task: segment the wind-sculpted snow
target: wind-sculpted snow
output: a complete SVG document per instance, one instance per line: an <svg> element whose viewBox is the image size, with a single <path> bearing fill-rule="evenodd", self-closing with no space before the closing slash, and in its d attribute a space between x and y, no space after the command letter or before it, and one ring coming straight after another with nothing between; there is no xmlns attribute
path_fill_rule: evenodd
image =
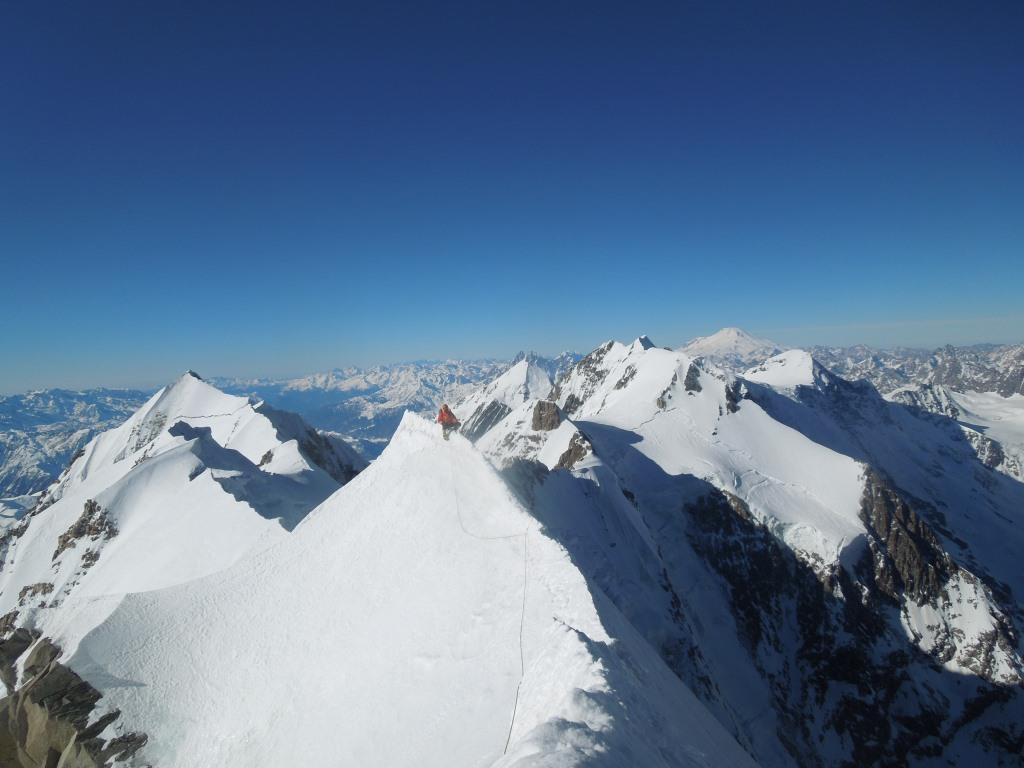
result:
<svg viewBox="0 0 1024 768"><path fill-rule="evenodd" d="M459 435L442 442L437 427L409 414L385 452L373 465L316 509L284 540L217 575L158 591L127 595L100 623L84 611L68 617L54 634L71 668L102 691L104 710L119 709L126 726L148 734L137 760L166 768L219 768L294 765L469 766L754 766L752 761L600 592L594 592L563 548L550 539L471 444Z"/></svg>

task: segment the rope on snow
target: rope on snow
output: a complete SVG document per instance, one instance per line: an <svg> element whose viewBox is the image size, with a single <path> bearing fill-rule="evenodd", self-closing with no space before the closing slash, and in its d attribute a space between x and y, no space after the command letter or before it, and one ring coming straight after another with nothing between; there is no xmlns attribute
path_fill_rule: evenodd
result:
<svg viewBox="0 0 1024 768"><path fill-rule="evenodd" d="M469 537L486 541L504 540L522 537L523 543L523 581L522 600L519 635L520 674L516 689L512 715L502 755L507 754L517 714L520 691L525 673L525 666L523 640L528 580L528 528L521 533L498 536L484 536L472 532L465 526L461 513L461 506L457 486L455 482L452 456L450 451L448 455L450 479L456 506L457 518L461 529Z"/></svg>

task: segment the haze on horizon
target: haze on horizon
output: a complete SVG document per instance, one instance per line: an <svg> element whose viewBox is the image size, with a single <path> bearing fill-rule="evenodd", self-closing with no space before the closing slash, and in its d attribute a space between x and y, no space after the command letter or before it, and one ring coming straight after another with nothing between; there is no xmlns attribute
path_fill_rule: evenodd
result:
<svg viewBox="0 0 1024 768"><path fill-rule="evenodd" d="M1018 95L1024 72L1024 6L1014 2L944 8L924 3L786 7L652 3L600 10L581 4L481 7L469 4L351 6L247 4L245 13L196 2L159 6L115 2L62 8L10 3L0 7L0 96L5 109L0 145L0 247L4 308L0 318L0 393L50 386L153 385L191 367L206 375L276 376L413 359L507 357L521 349L586 351L607 338L631 339L642 333L673 347L728 324L788 345L865 343L882 347L1024 341L1024 102Z"/></svg>

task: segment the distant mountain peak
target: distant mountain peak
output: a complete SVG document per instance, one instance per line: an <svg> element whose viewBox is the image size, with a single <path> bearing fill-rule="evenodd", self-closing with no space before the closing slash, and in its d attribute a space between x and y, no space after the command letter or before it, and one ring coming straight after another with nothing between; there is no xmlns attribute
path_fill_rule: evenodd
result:
<svg viewBox="0 0 1024 768"><path fill-rule="evenodd" d="M773 341L755 336L737 327L725 327L711 335L695 338L682 347L681 351L692 357L704 357L733 370L738 371L760 362L783 350Z"/></svg>

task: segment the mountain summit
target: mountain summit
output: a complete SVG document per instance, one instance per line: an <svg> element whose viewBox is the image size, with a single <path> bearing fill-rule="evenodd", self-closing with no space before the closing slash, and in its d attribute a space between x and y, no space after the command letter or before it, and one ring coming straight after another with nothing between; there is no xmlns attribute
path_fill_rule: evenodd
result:
<svg viewBox="0 0 1024 768"><path fill-rule="evenodd" d="M726 327L709 336L697 337L679 349L691 357L702 357L731 370L742 370L782 351L778 345L769 340L755 337L739 328L733 327Z"/></svg>

